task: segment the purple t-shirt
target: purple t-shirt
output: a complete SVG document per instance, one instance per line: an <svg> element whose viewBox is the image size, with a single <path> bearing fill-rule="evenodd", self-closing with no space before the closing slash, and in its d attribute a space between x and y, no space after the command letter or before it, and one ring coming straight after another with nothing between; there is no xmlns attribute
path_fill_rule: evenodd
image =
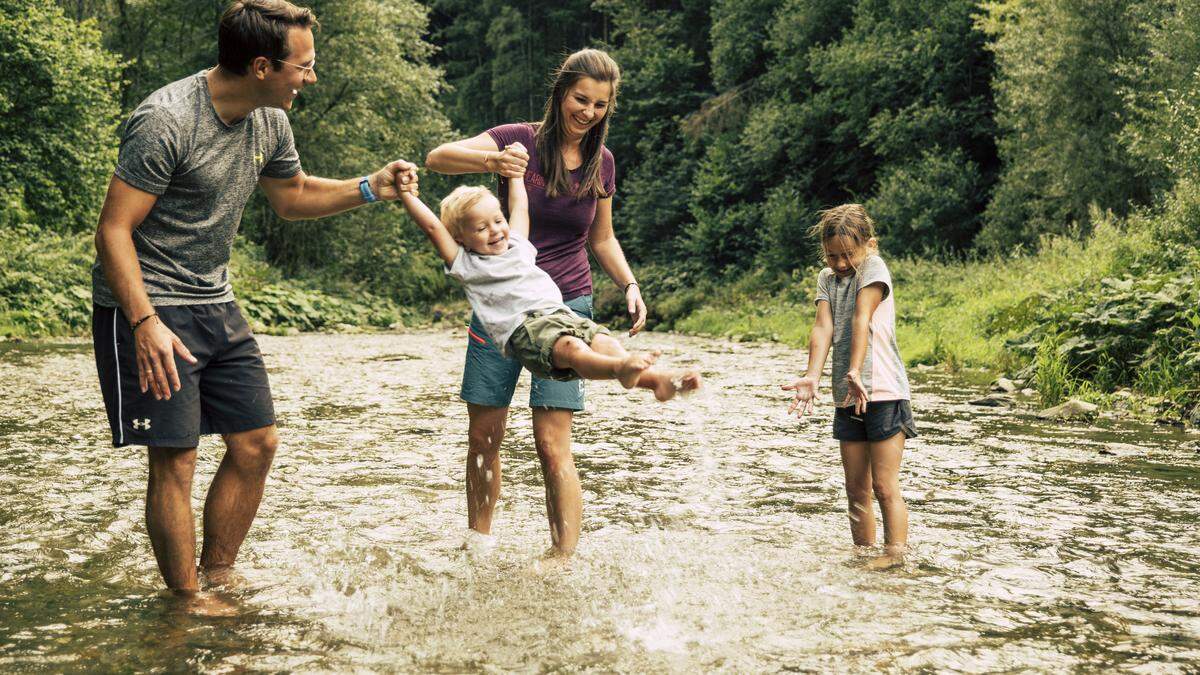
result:
<svg viewBox="0 0 1200 675"><path fill-rule="evenodd" d="M530 158L524 179L528 197L530 216L530 241L537 249L536 265L548 273L562 292L564 301L593 293L586 245L590 227L595 217L598 199L591 197L577 198L561 194L554 198L548 198L545 193L546 182L541 170L536 147L534 125L526 123L500 125L487 131L500 149L515 142L521 142L529 152ZM608 197L616 193L615 162L610 151L605 146L602 150L601 179ZM499 190L502 207L507 214L507 181L501 177ZM570 173L572 186L578 186L582 171L582 167Z"/></svg>

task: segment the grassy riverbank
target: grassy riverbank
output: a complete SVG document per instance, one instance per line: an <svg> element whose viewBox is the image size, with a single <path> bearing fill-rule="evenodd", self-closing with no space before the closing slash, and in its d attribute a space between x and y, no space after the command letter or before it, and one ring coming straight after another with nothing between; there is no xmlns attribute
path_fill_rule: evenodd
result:
<svg viewBox="0 0 1200 675"><path fill-rule="evenodd" d="M1038 254L948 262L912 259L889 259L898 294L898 339L908 364L938 364L950 369L981 368L1026 379L1047 406L1072 397L1107 405L1119 400L1115 393L1128 389L1156 402L1163 416L1197 422L1200 378L1200 254L1163 229L1170 213L1154 221L1138 216L1121 223L1097 213L1089 236L1044 239ZM651 310L650 328L742 340L773 340L805 350L814 313L812 308L817 264L789 277L754 271L726 281L714 280L684 266L646 266L638 269ZM265 262L258 247L240 241L230 268L239 302L258 331L269 333L365 329L427 324L441 317L465 316L465 305L455 291L444 306L408 307L327 274L288 279ZM90 235L61 235L33 229L0 229L0 245L10 257L0 275L0 337L30 338L88 334L90 315L90 268L93 252ZM620 326L622 311L620 293L602 274L596 274L598 318ZM1192 217L1190 212L1173 214L1175 222Z"/></svg>
<svg viewBox="0 0 1200 675"><path fill-rule="evenodd" d="M1200 352L1197 346L1200 257L1191 248L1166 243L1159 229L1136 217L1123 224L1096 213L1094 231L1085 238L1067 236L1045 239L1038 254L952 262L906 259L888 259L897 289L899 344L908 364L940 364L950 369L983 368L998 374L1018 375L1038 389L1041 404L1052 405L1072 396L1104 405L1115 403L1114 393L1129 388L1156 404L1158 411L1173 420L1196 417ZM652 300L651 327L740 340L770 339L806 350L814 314L813 303L817 266L787 278L754 272L725 283L687 279L664 267L642 271L646 297ZM620 314L619 292L608 283L598 289L598 307L604 317Z"/></svg>
<svg viewBox="0 0 1200 675"><path fill-rule="evenodd" d="M91 299L91 267L94 256L91 234L62 235L30 227L0 228L0 247L9 259L0 273L0 337L21 339L87 335L90 331ZM260 248L240 240L229 268L237 298L245 314L259 332L277 333L407 325L427 322L428 311L401 306L385 297L369 292L356 285L321 275L297 279L287 278L264 261Z"/></svg>

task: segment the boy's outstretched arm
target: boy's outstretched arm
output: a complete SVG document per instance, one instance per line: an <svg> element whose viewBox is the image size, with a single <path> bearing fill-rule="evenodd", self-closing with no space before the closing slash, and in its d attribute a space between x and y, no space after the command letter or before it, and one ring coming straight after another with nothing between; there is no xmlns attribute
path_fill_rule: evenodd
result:
<svg viewBox="0 0 1200 675"><path fill-rule="evenodd" d="M784 385L782 389L794 391L793 401L788 411L789 414L799 409L798 414L803 415L811 412L818 392L820 378L831 346L833 333L833 321L829 301L822 300L817 302L816 320L811 331L807 370L806 374L791 385Z"/></svg>
<svg viewBox="0 0 1200 675"><path fill-rule="evenodd" d="M529 229L528 195L525 187L523 175L516 177L510 177L508 181L509 187L508 204L510 229L518 234L523 238L528 239ZM526 150L521 143L512 143L506 149L516 149L526 153Z"/></svg>
<svg viewBox="0 0 1200 675"><path fill-rule="evenodd" d="M417 224L425 233L447 266L452 265L459 249L459 244L453 238L438 217L416 196L409 192L400 192L400 199L409 214Z"/></svg>

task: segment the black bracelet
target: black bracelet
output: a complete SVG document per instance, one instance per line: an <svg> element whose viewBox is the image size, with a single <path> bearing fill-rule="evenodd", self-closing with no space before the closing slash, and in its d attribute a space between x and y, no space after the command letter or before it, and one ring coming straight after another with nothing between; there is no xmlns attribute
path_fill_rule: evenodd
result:
<svg viewBox="0 0 1200 675"><path fill-rule="evenodd" d="M131 327L131 333L135 332L137 328L150 318L158 316L157 312L153 312L145 316L133 323Z"/></svg>
<svg viewBox="0 0 1200 675"><path fill-rule="evenodd" d="M625 285L623 292L627 294L628 290L630 286L638 286L640 291L640 286L636 281L632 281Z"/></svg>

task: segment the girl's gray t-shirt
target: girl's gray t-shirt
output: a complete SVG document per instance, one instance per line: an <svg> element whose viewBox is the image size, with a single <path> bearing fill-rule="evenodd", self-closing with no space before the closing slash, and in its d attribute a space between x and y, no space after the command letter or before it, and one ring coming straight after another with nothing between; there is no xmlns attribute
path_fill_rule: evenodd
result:
<svg viewBox="0 0 1200 675"><path fill-rule="evenodd" d="M818 276L818 289L815 302L825 301L829 303L834 325L832 344L832 386L835 406L843 407L849 394L846 377L849 367L854 316L857 297L860 290L872 284L883 284L883 299L870 319L866 357L860 371L861 380L869 395L869 401L909 400L911 396L908 380L895 335L895 304L890 273L883 259L877 255L869 255L855 275L839 279L830 267L823 269Z"/></svg>
<svg viewBox="0 0 1200 675"><path fill-rule="evenodd" d="M261 177L290 178L302 170L287 115L279 108L258 108L237 124L225 124L215 112L204 71L157 89L134 110L124 128L114 175L135 188L158 196L156 203L132 235L146 290L154 306L221 303L234 300L227 269L233 242L246 204ZM93 267L93 299L96 304L112 307L118 306L97 259Z"/></svg>
<svg viewBox="0 0 1200 675"><path fill-rule="evenodd" d="M480 255L460 246L457 255L446 271L447 275L461 281L473 311L503 355L509 356L508 342L512 334L530 314L542 314L562 310L570 311L563 301L562 293L549 274L536 266L537 249L525 238L516 233L509 233L509 250L497 255Z"/></svg>

